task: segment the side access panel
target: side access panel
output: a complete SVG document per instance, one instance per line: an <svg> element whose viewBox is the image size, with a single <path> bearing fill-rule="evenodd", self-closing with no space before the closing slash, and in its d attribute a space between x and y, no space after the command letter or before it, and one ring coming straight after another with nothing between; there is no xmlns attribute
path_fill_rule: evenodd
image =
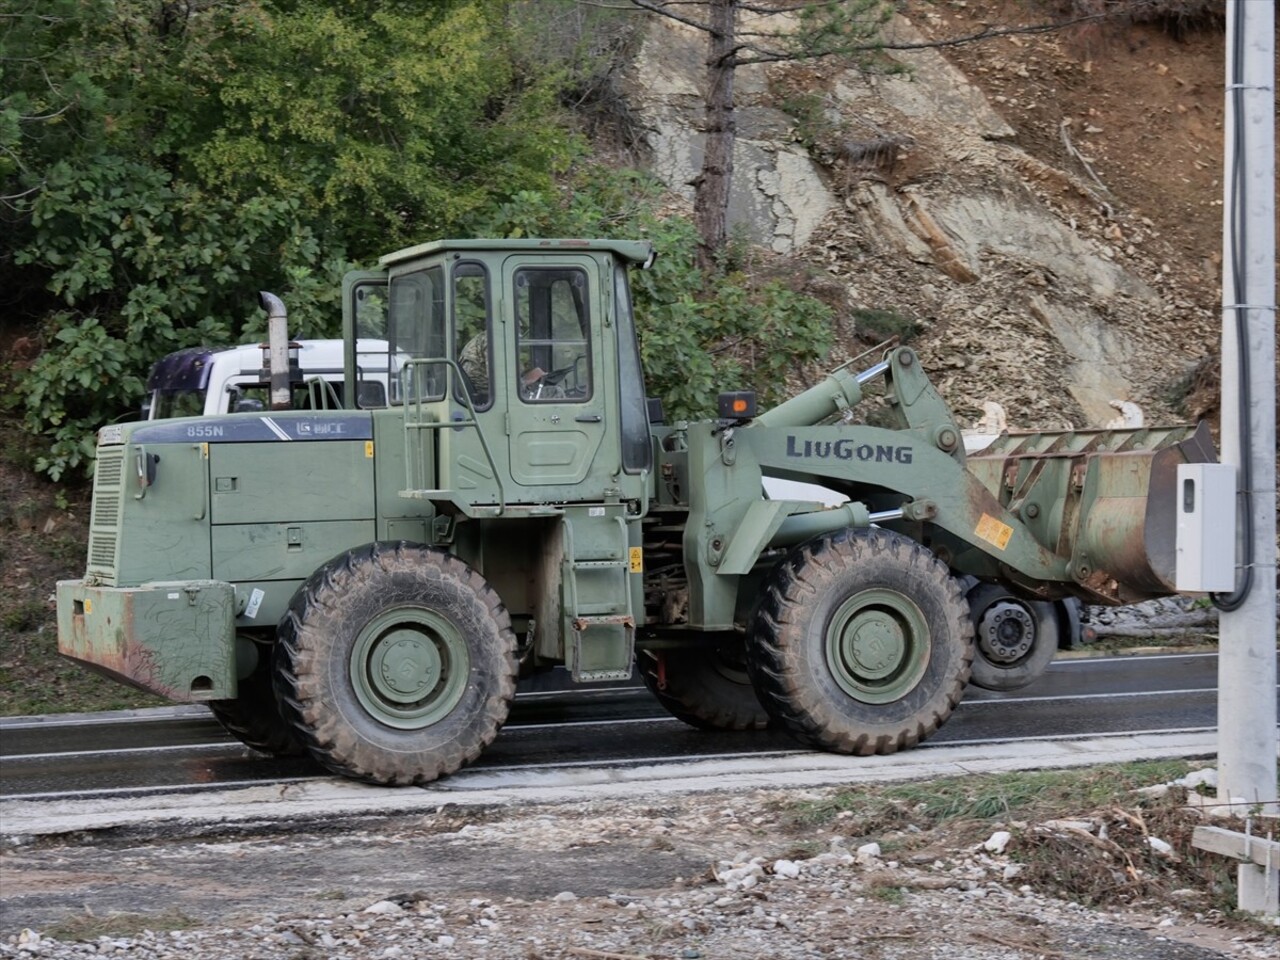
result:
<svg viewBox="0 0 1280 960"><path fill-rule="evenodd" d="M139 444L131 448L109 446L99 447L90 530L88 574L104 584L201 579L209 577L208 468L206 445L199 442ZM151 460L154 478L146 489L138 485L139 466ZM126 507L130 520L125 524Z"/></svg>
<svg viewBox="0 0 1280 960"><path fill-rule="evenodd" d="M210 444L211 516L214 526L226 524L374 519L373 440L354 441Z"/></svg>
<svg viewBox="0 0 1280 960"><path fill-rule="evenodd" d="M240 623L244 627L268 626L277 622L300 584L323 564L341 552L376 540L373 440L360 438L351 440L299 440L270 443L210 443L212 569L213 577L240 585L243 600ZM283 417L275 419L284 426L293 427Z"/></svg>

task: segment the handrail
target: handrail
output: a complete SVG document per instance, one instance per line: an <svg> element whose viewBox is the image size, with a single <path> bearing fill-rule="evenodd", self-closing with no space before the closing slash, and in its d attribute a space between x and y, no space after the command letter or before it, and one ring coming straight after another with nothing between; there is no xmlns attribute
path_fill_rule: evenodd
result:
<svg viewBox="0 0 1280 960"><path fill-rule="evenodd" d="M632 595L632 586L630 560L630 540L628 534L626 516L621 513L614 518L617 522L620 529L621 545L622 577L624 594L626 599L625 606L625 614L634 618L635 613Z"/></svg>
<svg viewBox="0 0 1280 960"><path fill-rule="evenodd" d="M307 379L305 383L308 393L308 400L311 409L316 410L343 409L332 383L321 376L317 375ZM333 406L328 406L331 399Z"/></svg>
<svg viewBox="0 0 1280 960"><path fill-rule="evenodd" d="M416 358L405 361L399 373L405 411L406 464L408 470L414 470L414 462L409 445L409 430L475 427L482 448L498 489L498 516L505 514L505 494L500 473L480 423L469 391L465 387L466 380L456 361L448 358ZM409 374L415 367L435 365L444 364L450 372L449 388L446 395L451 394L461 399L471 417L465 420L427 421L422 419L423 398L415 396L413 400L415 419L411 423L408 413L409 407L408 392ZM415 488L414 481L417 477L409 476L410 488ZM463 390L456 389L456 384L463 384Z"/></svg>
<svg viewBox="0 0 1280 960"><path fill-rule="evenodd" d="M201 480L201 495L194 514L193 519L199 521L205 518L210 498L210 468L208 462L208 443L196 443L191 446L196 452Z"/></svg>

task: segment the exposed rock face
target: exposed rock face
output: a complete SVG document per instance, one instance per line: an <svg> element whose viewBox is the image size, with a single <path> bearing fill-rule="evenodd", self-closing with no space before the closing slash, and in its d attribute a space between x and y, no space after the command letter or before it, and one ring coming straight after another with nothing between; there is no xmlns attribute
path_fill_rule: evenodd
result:
<svg viewBox="0 0 1280 960"><path fill-rule="evenodd" d="M825 217L838 206L838 199L827 186L821 172L804 149L791 141L792 119L770 105L765 68L757 65L739 69L735 78L738 132L729 224L745 231L751 240L779 253L791 253L806 244ZM655 17L652 29L635 67L637 101L650 129L649 142L654 172L674 191L692 203L694 180L702 163L702 137L699 131L703 113L701 82L705 70L706 36L690 27Z"/></svg>
<svg viewBox="0 0 1280 960"><path fill-rule="evenodd" d="M891 53L906 70L898 75L866 74L828 64L740 68L737 79L739 122L730 223L770 250L821 265L844 286L849 309L892 310L921 322L925 331L916 345L959 415L977 419L983 400L997 400L1008 410L1011 427L1099 426L1115 417L1115 399L1145 407L1148 421L1172 419L1165 402L1168 386L1217 340L1213 303L1195 304L1175 287L1157 229L1100 186L1084 162L1064 171L1023 149L999 108L937 49ZM675 192L689 198L700 161L704 36L690 28L655 17L637 67L636 104L650 123L654 170ZM803 88L822 97L828 136L843 135L811 152L798 142L797 121L775 108L771 85ZM922 39L916 27L900 17L890 26L896 39ZM1053 131L1070 145L1070 121ZM1063 53L1059 69L1080 68ZM850 342L842 353L862 350Z"/></svg>

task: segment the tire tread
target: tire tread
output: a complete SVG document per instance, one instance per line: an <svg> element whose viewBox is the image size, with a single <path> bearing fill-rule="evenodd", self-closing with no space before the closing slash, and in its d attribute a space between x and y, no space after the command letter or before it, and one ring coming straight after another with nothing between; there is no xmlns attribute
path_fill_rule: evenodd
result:
<svg viewBox="0 0 1280 960"><path fill-rule="evenodd" d="M941 562L918 543L888 530L844 530L800 545L776 567L750 635L749 666L761 702L791 735L808 746L851 755L888 754L917 745L943 725L962 697L973 657L972 630L968 607L959 585ZM963 638L964 650L956 669L947 680L940 704L904 722L896 732L861 729L838 716L814 684L806 682L797 662L797 652L804 642L805 607L802 600L823 596L837 578L835 571L876 564L900 567L914 572L941 587L946 629L951 637Z"/></svg>

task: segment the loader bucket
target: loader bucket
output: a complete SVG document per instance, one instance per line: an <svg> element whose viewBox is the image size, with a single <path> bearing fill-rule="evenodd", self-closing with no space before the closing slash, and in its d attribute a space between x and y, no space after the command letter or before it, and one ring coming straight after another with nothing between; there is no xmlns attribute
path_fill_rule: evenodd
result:
<svg viewBox="0 0 1280 960"><path fill-rule="evenodd" d="M1006 434L967 461L968 468L1009 510L1019 516L1043 546L1068 561L1069 591L1091 602L1111 604L1129 603L1175 593L1177 467L1180 463L1215 462L1216 457L1208 427L1202 423L1197 426Z"/></svg>

